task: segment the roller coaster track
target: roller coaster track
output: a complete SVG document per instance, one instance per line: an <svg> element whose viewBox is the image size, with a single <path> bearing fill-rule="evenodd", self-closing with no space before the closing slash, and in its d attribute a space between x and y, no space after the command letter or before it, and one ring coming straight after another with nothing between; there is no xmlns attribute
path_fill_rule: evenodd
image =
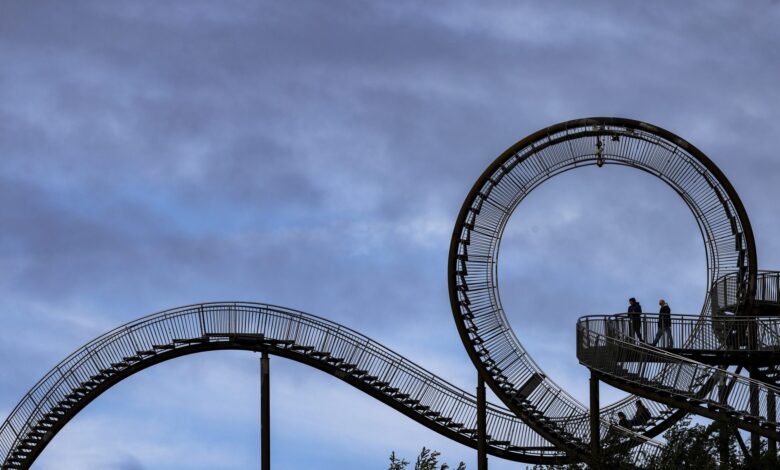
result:
<svg viewBox="0 0 780 470"><path fill-rule="evenodd" d="M714 309L709 294L719 279L734 278L733 309L740 315L751 311L756 289L756 249L751 226L739 196L717 166L695 147L672 133L642 122L615 118L593 118L566 122L543 129L516 143L496 159L478 179L467 196L457 218L451 241L448 272L451 306L461 339L473 363L502 402L550 442L562 448L572 442L589 443L588 409L567 393L541 370L524 347L509 324L501 304L498 283L498 256L502 234L511 215L523 199L542 183L563 172L586 166L620 165L637 169L657 177L675 191L689 208L699 227L705 246L708 284L705 291L701 317L711 317ZM683 409L655 402L648 404L653 418L634 429L649 437L658 435L687 413ZM600 410L600 422L611 419L620 412L631 415L635 412L636 396L629 396ZM541 406L547 407L546 416L554 417L563 429L536 425L529 419ZM573 452L579 460L589 460L590 451L579 447ZM542 404L546 400L554 400L553 405Z"/></svg>
<svg viewBox="0 0 780 470"><path fill-rule="evenodd" d="M477 399L357 332L319 317L267 304L223 303L193 305L148 316L114 329L69 355L30 390L0 427L0 454L5 456L2 469L28 468L52 438L81 409L117 382L146 367L183 355L217 349L261 351L302 362L337 377L431 429L465 445L479 448L478 429L485 429L488 454L528 463L600 462L599 441L614 447L640 467L660 452L661 446L652 439L691 411L777 441L780 437L776 414L780 325L766 315L780 315L780 273L758 270L755 243L749 219L737 193L717 166L696 147L666 130L639 121L617 118L589 118L564 122L541 130L514 144L484 171L468 194L457 217L450 244L448 274L451 309L462 342L482 382L491 388L504 406L487 405L486 427L481 427ZM498 255L503 231L516 206L539 185L564 171L591 166L618 165L638 169L660 179L679 195L694 216L705 244L707 283L699 316L673 316L672 335L677 345L664 344L662 349L628 339L626 319L619 316L582 317L577 324L577 354L580 362L591 370L594 378L632 393L611 405L589 409L560 387L538 366L510 326L501 303L498 285ZM633 417L638 397L647 398L650 417L632 421L627 429L614 421L620 412ZM731 364L749 369L755 381L723 369ZM655 324L645 321L645 339L653 336Z"/></svg>
<svg viewBox="0 0 780 470"><path fill-rule="evenodd" d="M476 401L474 397L368 338L346 327L313 315L265 304L231 302L193 305L154 314L119 327L93 340L70 355L43 377L23 398L0 428L0 451L5 457L4 469L28 468L51 439L76 413L117 382L147 367L187 354L223 349L262 350L309 365L339 378L429 428L462 444L476 448ZM565 461L565 454L535 433L521 420L505 409L490 404L487 410L488 452L498 457L526 462L551 463ZM642 450L649 455L656 451L656 446L648 440Z"/></svg>

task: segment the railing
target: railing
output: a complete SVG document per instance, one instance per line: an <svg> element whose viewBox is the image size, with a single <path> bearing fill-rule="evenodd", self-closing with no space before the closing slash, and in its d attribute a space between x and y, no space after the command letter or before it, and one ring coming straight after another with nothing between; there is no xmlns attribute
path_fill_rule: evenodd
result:
<svg viewBox="0 0 780 470"><path fill-rule="evenodd" d="M711 301L713 302L713 312L733 311L737 308L740 298L743 294L740 289L743 283L741 275L737 272L733 272L717 279L712 288L710 294ZM756 284L756 292L754 298L758 303L780 303L780 272L776 271L759 271L757 275Z"/></svg>
<svg viewBox="0 0 780 470"><path fill-rule="evenodd" d="M228 341L228 335L261 335L266 340L282 341L299 348L307 348L354 365L377 383L383 383L382 390L397 389L392 396L403 396L403 402L414 400L415 406L423 406L431 416L449 418L445 423L457 431L475 437L476 421L476 398L401 356L353 330L319 317L271 305L243 303L214 303L189 306L154 314L119 327L97 338L68 356L41 379L23 398L0 427L0 454L9 458L24 437L32 435L34 430L54 408L62 405L71 393L110 370L116 370L127 358L159 351L159 345L174 345L174 350L189 347L188 343L174 340L204 338L213 343ZM511 412L489 404L487 416L487 431L492 441L506 443L503 448L535 456L563 456Z"/></svg>
<svg viewBox="0 0 780 470"><path fill-rule="evenodd" d="M726 315L710 317L687 315L671 315L667 334L661 326L661 317L654 314L642 314L639 318L641 335L644 342L666 349L675 348L683 348L693 351L723 351L727 352L762 351L780 351L780 317L754 317ZM632 334L631 320L626 313L605 316L601 315L586 316L579 319L578 324L595 333L618 339L629 340L637 336Z"/></svg>
<svg viewBox="0 0 780 470"><path fill-rule="evenodd" d="M780 389L763 383L657 349L629 339L618 330L611 329L609 321L593 321L593 317L586 317L577 322L577 354L581 363L600 373L636 385L649 388L678 400L682 403L697 403L728 417L747 422L752 421L775 431L780 424L777 418L775 408Z"/></svg>

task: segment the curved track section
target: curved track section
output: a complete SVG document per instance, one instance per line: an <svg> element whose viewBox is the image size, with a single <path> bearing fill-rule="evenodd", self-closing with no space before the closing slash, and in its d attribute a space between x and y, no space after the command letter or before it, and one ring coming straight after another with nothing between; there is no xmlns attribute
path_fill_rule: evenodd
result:
<svg viewBox="0 0 780 470"><path fill-rule="evenodd" d="M599 379L623 390L743 429L776 440L780 440L780 421L777 416L776 406L780 393L779 388L634 341L628 336L628 321L622 316L590 316L581 318L577 325L577 356L581 363L596 373ZM780 351L780 321L775 318L742 317L738 319L715 319L698 322L701 327L691 331L697 345L707 345L721 357L715 362L740 364L754 360L753 353ZM690 322L678 317L672 321L672 331L686 327Z"/></svg>
<svg viewBox="0 0 780 470"><path fill-rule="evenodd" d="M460 336L473 362L498 397L513 411L544 437L580 459L587 459L589 435L588 410L553 381L538 367L510 327L500 301L497 276L498 255L502 233L514 209L534 188L555 175L586 165L624 165L644 171L661 179L678 194L690 209L700 229L705 244L708 283L701 314L708 317L712 310L709 293L716 280L729 274L736 279L736 310L749 312L756 283L756 256L752 230L744 208L732 186L721 172L700 150L674 134L643 122L616 118L590 118L565 122L539 131L515 144L491 164L474 185L463 204L454 229L450 248L448 274L451 305ZM685 413L661 407L651 410L658 420L647 424L642 430L649 437L659 433ZM636 398L629 397L602 410L602 419L619 411L632 412ZM538 415L546 416L546 422L535 419Z"/></svg>
<svg viewBox="0 0 780 470"><path fill-rule="evenodd" d="M28 468L56 433L77 413L99 395L121 380L147 367L183 355L211 350L225 349L262 350L307 364L337 377L437 432L462 444L476 448L476 401L474 397L368 338L346 327L315 316L266 304L244 303L212 303L189 306L153 314L117 328L95 339L70 355L47 374L27 393L0 428L0 455L4 456L3 469ZM538 435L509 411L489 404L487 418L489 439L488 452L501 458L532 463L563 462L565 455ZM650 442L646 447L652 451L654 447Z"/></svg>

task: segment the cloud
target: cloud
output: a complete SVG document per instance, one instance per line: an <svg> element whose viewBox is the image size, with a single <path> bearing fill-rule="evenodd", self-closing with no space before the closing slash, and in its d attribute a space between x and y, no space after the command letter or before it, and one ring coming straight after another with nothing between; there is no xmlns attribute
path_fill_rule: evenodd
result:
<svg viewBox="0 0 780 470"><path fill-rule="evenodd" d="M780 266L780 217L770 201L777 199L778 73L778 8L770 1L745 9L726 2L643 5L493 2L486 4L304 2L292 7L275 2L189 3L186 8L149 2L114 5L86 1L58 3L5 2L0 20L0 56L7 65L0 72L0 310L6 334L0 345L0 409L9 410L29 385L72 350L107 329L153 311L204 300L258 300L306 310L354 327L463 387L473 389L473 371L455 333L447 298L446 261L451 225L470 186L493 159L517 140L555 122L591 115L618 115L652 122L680 135L708 154L731 180L748 210L757 239L760 268ZM502 246L500 272L502 302L519 337L553 378L582 399L585 370L574 360L573 323L580 314L621 310L630 291L649 308L659 296L674 299L674 312L697 312L704 283L702 250L693 219L667 187L646 176L609 168L575 171L546 183L521 204L508 226ZM165 450L145 440L147 388L140 388L112 405L74 422L73 430L54 440L51 456L69 454L79 466L84 442L106 444L106 453L89 461L92 468L158 467L164 462L192 465L223 457L238 465L256 456L254 440L229 433L231 425L213 414L216 409L239 422L242 413L206 402L194 392L183 409L161 399L170 420L150 430L151 438L166 436L190 415L203 420L202 435L183 434ZM356 405L352 421L366 450L327 457L336 467L370 468L381 466L392 447L374 427L402 440L408 457L426 440L470 462L470 454L365 401ZM200 357L202 365L148 371L169 396L183 394L176 381L195 373L202 387L215 393L220 385L249 403L252 372ZM317 388L324 401L301 395L292 383L274 403L311 431L311 442L348 441L295 411L298 400L310 400L311 407L340 409L360 400L336 380L307 378L298 385ZM279 450L277 468L311 468L321 455L317 449L295 454ZM101 429L122 418L122 440L101 439ZM291 426L281 448L295 445ZM309 376L301 369L290 369L290 377Z"/></svg>

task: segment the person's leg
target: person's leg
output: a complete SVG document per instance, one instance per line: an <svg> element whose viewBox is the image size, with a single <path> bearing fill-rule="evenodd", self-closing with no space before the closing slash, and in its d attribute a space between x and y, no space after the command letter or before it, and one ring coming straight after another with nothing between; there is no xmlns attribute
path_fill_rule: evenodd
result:
<svg viewBox="0 0 780 470"><path fill-rule="evenodd" d="M639 341L644 342L644 341L641 330L641 319L638 318L634 320L634 327L636 334L636 335L639 340Z"/></svg>
<svg viewBox="0 0 780 470"><path fill-rule="evenodd" d="M663 327L659 325L659 328L657 333L652 343L653 346L656 346L661 338L664 332L664 328Z"/></svg>

